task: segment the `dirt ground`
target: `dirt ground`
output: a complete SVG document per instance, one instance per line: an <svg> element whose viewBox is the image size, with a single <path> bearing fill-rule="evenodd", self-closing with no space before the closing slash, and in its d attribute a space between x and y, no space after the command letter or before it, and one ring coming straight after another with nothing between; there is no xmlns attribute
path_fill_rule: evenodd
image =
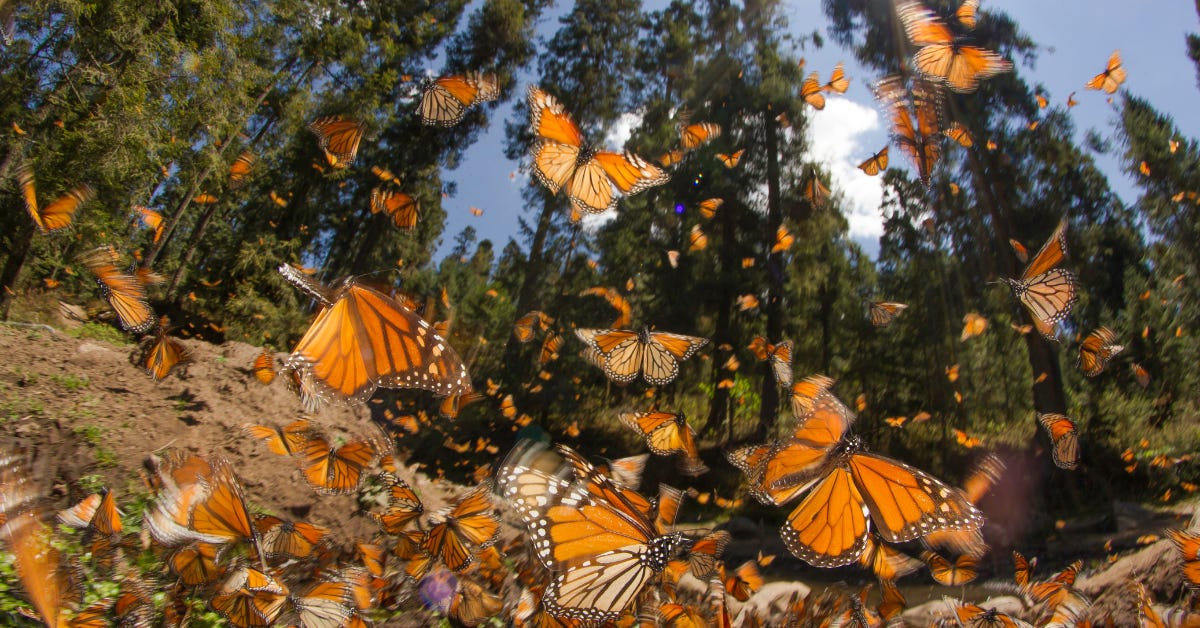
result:
<svg viewBox="0 0 1200 628"><path fill-rule="evenodd" d="M379 532L352 496L324 496L308 488L294 462L270 453L262 442L248 436L241 427L248 422L279 427L304 416L331 439L383 438L381 430L370 422L368 408L327 408L310 416L281 377L264 386L254 378L251 367L260 349L237 342L214 345L195 340L182 340L192 358L186 367L157 383L133 363L139 348L77 337L45 326L0 325L0 447L25 449L33 460L35 478L56 509L87 495L88 487L105 486L115 491L119 504L130 493L145 493L143 462L149 454L166 447L179 447L205 456L218 455L230 460L242 481L253 510L306 521L331 529L331 541L349 547ZM1178 601L1183 591L1179 556L1168 540L1133 542L1135 538L1185 524L1191 507L1154 511L1130 507L1117 535L1128 541L1121 559L1111 563L1101 550L1081 556L1086 566L1077 586L1101 608L1111 613L1121 625L1136 625L1135 600L1126 582L1132 578L1142 581L1159 601ZM463 488L422 474L399 459L399 476L417 490L430 513L443 506ZM969 595L976 601L1006 594L1005 586L982 583ZM753 557L772 529L735 545ZM995 581L1011 578L1011 562L1002 555L995 558ZM1105 539L1079 537L1072 547L1101 548ZM925 586L926 599L957 592ZM1043 566L1038 575L1049 576L1054 570ZM770 605L760 594L750 602ZM813 589L827 584L810 580ZM914 589L914 603L923 596ZM789 584L772 583L772 590Z"/></svg>

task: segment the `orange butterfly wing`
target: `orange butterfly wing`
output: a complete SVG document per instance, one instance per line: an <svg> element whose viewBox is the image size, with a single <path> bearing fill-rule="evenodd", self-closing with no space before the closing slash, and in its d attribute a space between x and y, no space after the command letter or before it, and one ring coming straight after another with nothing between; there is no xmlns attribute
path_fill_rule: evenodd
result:
<svg viewBox="0 0 1200 628"><path fill-rule="evenodd" d="M327 116L316 119L307 126L316 136L329 164L335 168L342 169L347 168L350 164L355 159L360 142L365 131L365 125L357 121L343 118L339 116Z"/></svg>
<svg viewBox="0 0 1200 628"><path fill-rule="evenodd" d="M1068 418L1061 414L1051 413L1045 414L1039 413L1037 422L1047 431L1052 443L1052 456L1056 465L1065 469L1073 469L1078 465L1079 455L1079 444L1075 424Z"/></svg>
<svg viewBox="0 0 1200 628"><path fill-rule="evenodd" d="M322 310L289 357L286 365L305 374L303 381L320 399L359 403L370 397L378 386L428 389L439 396L460 395L471 392L470 376L453 348L420 317L391 298L370 288L352 283L338 292L332 305Z"/></svg>
<svg viewBox="0 0 1200 628"><path fill-rule="evenodd" d="M391 217L396 227L405 231L411 231L415 226L419 216L419 204L416 199L409 195L391 190L376 188L371 191L369 206L372 214L383 213Z"/></svg>
<svg viewBox="0 0 1200 628"><path fill-rule="evenodd" d="M858 168L869 176L875 176L887 168L888 160L888 148L886 146L874 155L858 165Z"/></svg>

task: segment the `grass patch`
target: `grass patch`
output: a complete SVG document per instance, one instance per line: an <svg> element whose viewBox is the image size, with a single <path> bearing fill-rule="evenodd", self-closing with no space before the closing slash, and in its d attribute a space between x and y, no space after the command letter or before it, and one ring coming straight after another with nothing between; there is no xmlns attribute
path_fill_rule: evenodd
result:
<svg viewBox="0 0 1200 628"><path fill-rule="evenodd" d="M111 326L92 322L87 322L77 328L66 330L66 334L74 338L104 341L116 345L126 345L131 344L128 336L124 333Z"/></svg>
<svg viewBox="0 0 1200 628"><path fill-rule="evenodd" d="M68 391L76 391L86 387L90 384L89 378L68 374L54 374L49 377L52 381Z"/></svg>
<svg viewBox="0 0 1200 628"><path fill-rule="evenodd" d="M115 453L104 448L102 444L104 432L103 428L93 425L73 427L73 432L84 440L89 446L93 448L97 465L103 468L116 466L116 457Z"/></svg>

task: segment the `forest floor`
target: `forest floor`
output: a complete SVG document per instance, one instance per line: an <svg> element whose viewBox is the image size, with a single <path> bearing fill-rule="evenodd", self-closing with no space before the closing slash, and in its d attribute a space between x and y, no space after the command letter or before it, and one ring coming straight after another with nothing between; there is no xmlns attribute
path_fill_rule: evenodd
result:
<svg viewBox="0 0 1200 628"><path fill-rule="evenodd" d="M139 348L87 337L89 327L63 330L42 326L0 325L0 444L25 449L32 458L35 480L57 508L66 507L100 485L114 490L119 504L125 496L146 492L144 465L147 455L169 446L204 455L218 454L233 462L253 510L307 521L331 529L330 541L347 547L376 535L379 529L362 511L354 496L321 495L308 489L297 467L268 452L263 443L247 436L241 427L248 422L278 427L307 415L318 430L333 438L381 438L366 408L327 408L317 415L308 415L281 377L265 387L254 378L251 367L260 349L236 341L217 345L195 340L182 340L192 356L189 365L156 383L134 362ZM1160 508L1126 504L1116 515L1116 532L1081 532L1070 539L1073 556L1045 557L1037 575L1047 577L1054 571L1044 563L1065 564L1076 557L1086 562L1079 588L1130 624L1133 599L1124 581L1132 577L1144 582L1158 600L1177 600L1182 590L1179 558L1169 540L1150 541L1143 536L1186 525L1192 507ZM736 519L729 524L736 539L727 557L731 566L762 549L781 555L777 564L765 569L768 580L801 580L818 589L839 580L849 584L869 582L868 574L844 568L812 577L812 570L793 569L773 527ZM463 488L423 474L398 459L398 476L419 491L427 512L436 512ZM961 592L923 584L906 588L911 604ZM1011 562L1007 555L995 557L984 579L1011 582ZM983 584L972 588L974 602L1003 593L1005 586ZM1102 548L1107 538L1123 553L1113 562ZM927 574L909 577L927 582Z"/></svg>

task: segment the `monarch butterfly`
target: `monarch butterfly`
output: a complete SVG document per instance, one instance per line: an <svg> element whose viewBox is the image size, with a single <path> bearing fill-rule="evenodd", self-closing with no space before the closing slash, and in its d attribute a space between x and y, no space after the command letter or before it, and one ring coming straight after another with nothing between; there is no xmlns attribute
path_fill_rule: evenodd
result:
<svg viewBox="0 0 1200 628"><path fill-rule="evenodd" d="M295 558L305 558L312 555L314 549L329 532L329 529L304 522L289 522L273 516L264 515L256 518L255 525L259 532L263 549L267 556L285 556Z"/></svg>
<svg viewBox="0 0 1200 628"><path fill-rule="evenodd" d="M208 193L201 193L191 199L196 203L199 204L209 205L217 203L219 199L215 195Z"/></svg>
<svg viewBox="0 0 1200 628"><path fill-rule="evenodd" d="M823 110L825 106L825 97L822 93L822 87L820 83L818 73L814 71L806 78L802 84L800 93L801 99L814 108L818 110Z"/></svg>
<svg viewBox="0 0 1200 628"><path fill-rule="evenodd" d="M167 335L168 327L168 320L163 316L157 336L153 341L147 344L140 364L155 381L159 381L166 377L174 367L189 360L189 353L181 343Z"/></svg>
<svg viewBox="0 0 1200 628"><path fill-rule="evenodd" d="M944 586L959 586L973 581L977 576L977 560L972 556L965 554L960 556L952 563L947 559L932 551L926 551L922 553L922 558L929 566L931 574L935 581Z"/></svg>
<svg viewBox="0 0 1200 628"><path fill-rule="evenodd" d="M524 440L516 445L497 472L497 490L516 507L530 533L538 559L554 575L543 597L543 607L552 615L596 624L617 619L656 574L661 573L685 540L678 531L659 535L648 517L647 501L631 491L620 489L569 448L559 445L556 454L548 451L544 444Z"/></svg>
<svg viewBox="0 0 1200 628"><path fill-rule="evenodd" d="M684 155L684 151L677 149L663 154L657 160L664 168L669 167L681 161Z"/></svg>
<svg viewBox="0 0 1200 628"><path fill-rule="evenodd" d="M791 364L792 360L792 345L790 341L784 341L776 345L769 344L764 337L755 337L748 346L758 360L763 361L769 360L777 385L781 386L787 386L792 383L793 376Z"/></svg>
<svg viewBox="0 0 1200 628"><path fill-rule="evenodd" d="M703 250L708 246L708 238L698 224L693 226L688 234L688 251L691 252Z"/></svg>
<svg viewBox="0 0 1200 628"><path fill-rule="evenodd" d="M839 62L835 67L833 71L829 82L822 86L822 90L842 94L846 92L850 83L849 79L845 77L844 64Z"/></svg>
<svg viewBox="0 0 1200 628"><path fill-rule="evenodd" d="M966 603L947 597L944 601L954 613L960 625L970 628L1017 628L1028 627L1031 625L1002 613L995 608L984 608L977 605Z"/></svg>
<svg viewBox="0 0 1200 628"><path fill-rule="evenodd" d="M739 601L744 602L748 600L751 594L762 587L764 580L755 560L749 560L738 566L733 573L724 579L724 586L727 592Z"/></svg>
<svg viewBox="0 0 1200 628"><path fill-rule="evenodd" d="M623 488L635 490L640 486L646 465L651 454L642 454L605 461L607 462L597 469L609 476L613 483Z"/></svg>
<svg viewBox="0 0 1200 628"><path fill-rule="evenodd" d="M93 493L73 506L58 512L56 519L62 524L79 529L93 529L101 535L109 536L122 533L123 528L119 512L111 491L106 490L102 493Z"/></svg>
<svg viewBox="0 0 1200 628"><path fill-rule="evenodd" d="M275 379L274 358L273 354L266 349L264 349L256 358L252 368L255 377L262 385L269 385Z"/></svg>
<svg viewBox="0 0 1200 628"><path fill-rule="evenodd" d="M1039 413L1037 418L1040 425L1047 431L1052 443L1052 456L1055 464L1061 468L1070 470L1077 467L1079 456L1079 443L1074 423L1064 415L1055 413Z"/></svg>
<svg viewBox="0 0 1200 628"><path fill-rule="evenodd" d="M955 141L962 147L969 148L975 144L973 138L966 126L959 122L952 122L943 130L943 134Z"/></svg>
<svg viewBox="0 0 1200 628"><path fill-rule="evenodd" d="M160 240L165 226L163 220L162 214L143 206L134 205L132 208L137 217L137 221L147 228L154 230L153 241L155 244Z"/></svg>
<svg viewBox="0 0 1200 628"><path fill-rule="evenodd" d="M680 362L687 359L708 343L708 339L665 332L651 332L647 327L637 332L618 329L586 329L580 328L575 330L577 336L597 352L602 360L601 367L608 378L617 383L626 384L633 381L641 374L645 381L656 386L668 384L678 376Z"/></svg>
<svg viewBox="0 0 1200 628"><path fill-rule="evenodd" d="M823 207L830 194L830 190L823 184L815 172L809 175L804 184L803 189L803 196L815 207Z"/></svg>
<svg viewBox="0 0 1200 628"><path fill-rule="evenodd" d="M1166 530L1183 560L1183 574L1192 587L1200 587L1200 536L1193 531L1175 530Z"/></svg>
<svg viewBox="0 0 1200 628"><path fill-rule="evenodd" d="M1086 84L1086 89L1101 90L1110 94L1114 93L1126 79L1127 74L1123 66L1119 50L1112 53L1109 59L1105 70L1091 79Z"/></svg>
<svg viewBox="0 0 1200 628"><path fill-rule="evenodd" d="M484 549L494 544L499 528L499 522L490 499L490 484L484 482L468 492L444 515L444 519L429 530L423 544L425 551L440 558L447 568L457 572L464 569L473 561L473 551L470 546Z"/></svg>
<svg viewBox="0 0 1200 628"><path fill-rule="evenodd" d="M729 456L747 474L759 500L778 505L805 494L780 531L785 544L793 554L815 566L830 567L853 563L865 550L872 521L883 539L891 544L907 541L940 529L978 529L983 523L982 515L961 493L922 471L895 460L862 451L862 443L855 437L844 436L855 417L829 390L833 380L819 375L797 383L792 394L793 411L800 423L788 442L751 448L746 456Z"/></svg>
<svg viewBox="0 0 1200 628"><path fill-rule="evenodd" d="M1150 382L1150 376L1148 371L1142 366L1136 363L1131 363L1131 371L1140 387L1144 389L1148 387Z"/></svg>
<svg viewBox="0 0 1200 628"><path fill-rule="evenodd" d="M992 51L960 43L941 19L918 2L904 2L897 7L898 14L912 43L921 47L912 60L919 71L932 79L944 82L954 91L962 93L974 92L980 81L1012 69L1012 64Z"/></svg>
<svg viewBox="0 0 1200 628"><path fill-rule="evenodd" d="M695 577L702 579L709 577L716 569L719 563L717 558L722 555L726 547L731 540L731 536L729 532L722 530L717 530L687 545L686 561L689 569ZM660 533L666 533L666 530L660 530Z"/></svg>
<svg viewBox="0 0 1200 628"><path fill-rule="evenodd" d="M667 182L670 175L640 157L629 152L623 154L595 149L587 145L578 127L573 123L563 107L554 97L534 86L530 86L528 93L530 112L530 129L537 138L532 148L534 171L539 181L555 194L564 186L573 209L581 213L600 213L614 208L622 195L630 195Z"/></svg>
<svg viewBox="0 0 1200 628"><path fill-rule="evenodd" d="M870 302L869 309L869 314L872 324L877 327L885 327L891 324L908 306L906 304L895 302L881 302Z"/></svg>
<svg viewBox="0 0 1200 628"><path fill-rule="evenodd" d="M888 580L880 580L881 601L877 609L880 616L885 622L889 622L894 618L898 616L905 610L907 603L894 581Z"/></svg>
<svg viewBox="0 0 1200 628"><path fill-rule="evenodd" d="M713 218L716 212L723 204L724 200L720 198L710 198L700 202L699 209L702 217L709 219Z"/></svg>
<svg viewBox="0 0 1200 628"><path fill-rule="evenodd" d="M360 441L347 444L340 447L334 447L323 438L310 438L304 448L304 457L301 468L309 485L320 492L338 494L350 493L356 490L360 482L364 469L374 461L378 454L375 445L368 441Z"/></svg>
<svg viewBox="0 0 1200 628"><path fill-rule="evenodd" d="M170 567L181 579L186 586L197 586L214 581L218 578L222 571L218 564L218 559L222 545L199 542L195 542L177 550L171 554L167 562Z"/></svg>
<svg viewBox="0 0 1200 628"><path fill-rule="evenodd" d="M350 622L355 616L353 605L353 585L345 581L332 579L319 582L308 590L304 595L291 597L292 602L300 621L300 625L306 628L332 628L355 625Z"/></svg>
<svg viewBox="0 0 1200 628"><path fill-rule="evenodd" d="M309 130L316 135L321 148L329 165L337 169L347 168L355 159L359 144L365 131L365 125L360 122L335 115L318 118L308 125Z"/></svg>
<svg viewBox="0 0 1200 628"><path fill-rule="evenodd" d="M721 136L722 130L718 124L707 122L690 124L682 127L680 132L681 140L681 146L685 151L694 149Z"/></svg>
<svg viewBox="0 0 1200 628"><path fill-rule="evenodd" d="M115 313L122 328L133 333L143 333L152 327L155 322L154 314L147 301L144 286L135 276L123 273L115 266L119 258L113 247L102 247L85 254L82 258L83 263L96 277L103 296Z"/></svg>
<svg viewBox="0 0 1200 628"><path fill-rule="evenodd" d="M451 602L449 613L466 626L478 626L483 624L488 618L496 616L504 609L503 600L493 592L485 589L480 584L468 579L459 580L457 591Z"/></svg>
<svg viewBox="0 0 1200 628"><path fill-rule="evenodd" d="M370 513L371 517L389 534L394 535L402 533L409 523L415 520L425 511L420 499L407 483L389 474L383 477L390 482L388 507L382 514Z"/></svg>
<svg viewBox="0 0 1200 628"><path fill-rule="evenodd" d="M268 574L248 567L242 567L224 581L210 601L210 605L230 623L241 628L252 626L271 626L282 612L288 598L287 589Z"/></svg>
<svg viewBox="0 0 1200 628"><path fill-rule="evenodd" d="M1077 363L1083 373L1089 377L1095 377L1101 373L1110 359L1123 350L1123 346L1115 344L1116 336L1111 330L1105 327L1100 327L1088 335L1081 344Z"/></svg>
<svg viewBox="0 0 1200 628"><path fill-rule="evenodd" d="M231 187L235 189L244 184L251 174L256 163L257 159L253 152L248 150L243 152L234 160L229 169L229 176Z"/></svg>
<svg viewBox="0 0 1200 628"><path fill-rule="evenodd" d="M685 415L662 412L644 412L640 413L623 413L619 415L621 422L644 438L650 451L659 456L672 456L683 454L677 461L678 469L682 474L694 477L701 475L709 470L699 458L694 429L688 424Z"/></svg>
<svg viewBox="0 0 1200 628"><path fill-rule="evenodd" d="M419 205L416 199L407 194L379 188L374 188L371 193L369 206L372 214L383 213L392 218L393 222L397 228L406 231L412 231L418 219L419 213Z"/></svg>
<svg viewBox="0 0 1200 628"><path fill-rule="evenodd" d="M892 105L892 130L893 140L899 148L917 168L920 181L928 187L930 183L933 168L941 158L941 143L936 139L938 121L935 107L914 93L914 101L916 116L915 128L907 107L902 104Z"/></svg>
<svg viewBox="0 0 1200 628"><path fill-rule="evenodd" d="M771 249L771 253L780 253L785 252L791 248L795 241L795 236L785 227L781 225L777 228L774 242Z"/></svg>
<svg viewBox="0 0 1200 628"><path fill-rule="evenodd" d="M358 404L370 397L378 386L423 388L441 396L466 394L472 391L469 374L452 347L419 316L392 298L352 280L343 281L335 292L306 276L293 266L281 265L280 272L288 279L320 300L324 306L289 357L285 366L301 373L302 389L323 401L336 400Z"/></svg>
<svg viewBox="0 0 1200 628"><path fill-rule="evenodd" d="M981 334L986 331L988 324L988 320L984 317L975 312L968 312L963 318L964 326L960 336L960 341L965 341L970 338Z"/></svg>
<svg viewBox="0 0 1200 628"><path fill-rule="evenodd" d="M41 233L48 233L60 230L70 226L75 214L82 205L94 198L95 190L90 185L81 184L70 190L66 194L45 207L39 209L33 172L29 164L22 164L15 173L18 183L21 187L26 209Z"/></svg>
<svg viewBox="0 0 1200 628"><path fill-rule="evenodd" d="M436 125L449 128L462 120L468 108L478 103L492 101L499 97L499 87L496 75L473 72L465 74L423 79L421 85L422 94L420 108L421 121L427 125Z"/></svg>
<svg viewBox="0 0 1200 628"><path fill-rule="evenodd" d="M1066 231L1068 223L1064 217L1049 239L1029 263L1020 279L1004 278L1017 298L1027 309L1038 331L1046 338L1054 339L1054 326L1067 316L1077 300L1075 275L1069 271L1055 267L1064 260L1067 253Z"/></svg>
<svg viewBox="0 0 1200 628"><path fill-rule="evenodd" d="M742 157L745 152L745 149L740 149L731 154L717 153L716 156L727 169L731 169L735 167L739 164Z"/></svg>
<svg viewBox="0 0 1200 628"><path fill-rule="evenodd" d="M1044 604L1048 607L1055 607L1072 597L1071 589L1082 566L1082 561L1076 561L1046 581L1040 582L1032 582L1032 570L1037 564L1036 558L1027 561L1018 553L1014 551L1013 555L1016 568L1015 578L1023 593L1033 599L1035 604Z"/></svg>
<svg viewBox="0 0 1200 628"><path fill-rule="evenodd" d="M872 533L868 537L866 545L863 552L858 559L859 564L865 568L869 568L881 581L892 581L916 571L923 565L921 561L907 555L882 541L877 534Z"/></svg>
<svg viewBox="0 0 1200 628"><path fill-rule="evenodd" d="M856 167L861 170L869 176L875 176L887 168L888 160L888 147L886 146Z"/></svg>
<svg viewBox="0 0 1200 628"><path fill-rule="evenodd" d="M564 341L562 336L555 333L546 335L539 353L539 364L545 364L558 358L559 356L558 352Z"/></svg>
<svg viewBox="0 0 1200 628"><path fill-rule="evenodd" d="M977 24L977 12L980 2L979 0L964 0L956 10L955 14L956 18L961 25L968 30L973 30Z"/></svg>
<svg viewBox="0 0 1200 628"><path fill-rule="evenodd" d="M254 438L265 440L270 451L275 454L283 456L294 455L307 445L311 431L309 421L304 419L291 422L282 428L275 428L261 425L245 424L242 428Z"/></svg>

